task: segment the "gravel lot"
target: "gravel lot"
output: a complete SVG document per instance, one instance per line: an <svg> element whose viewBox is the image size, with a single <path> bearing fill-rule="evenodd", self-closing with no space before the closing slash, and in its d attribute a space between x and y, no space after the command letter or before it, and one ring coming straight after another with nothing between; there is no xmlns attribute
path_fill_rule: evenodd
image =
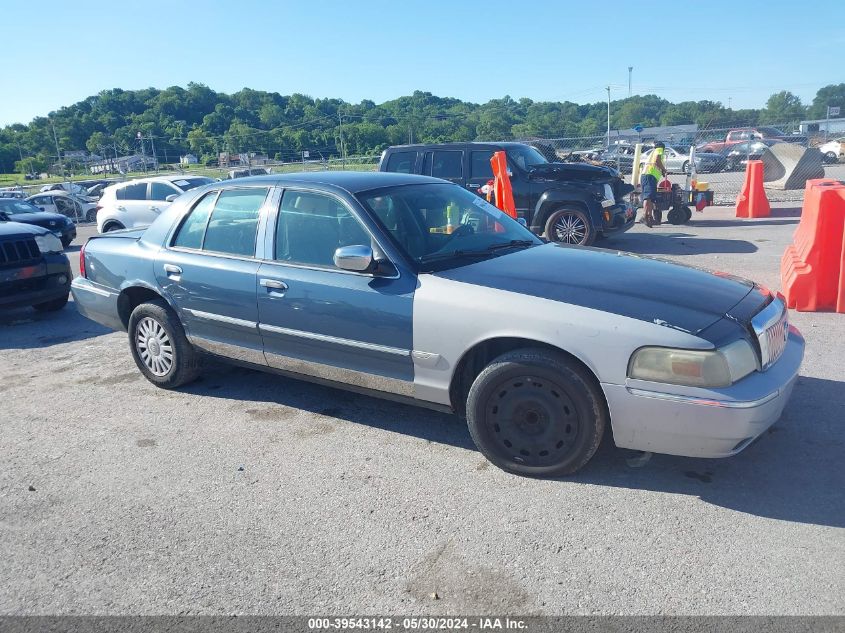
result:
<svg viewBox="0 0 845 633"><path fill-rule="evenodd" d="M845 614L845 480L843 476L845 315L795 313L792 320L808 338L804 369L782 421L739 456L723 460L699 460L656 455L641 468L627 465L628 454L606 440L593 462L574 480L531 480L508 475L491 466L473 447L467 430L457 418L242 369L216 365L197 383L175 393L158 390L142 378L129 356L125 334L110 332L78 315L72 303L60 313L45 316L26 309L0 315L0 414L3 440L0 446L0 613L7 614L410 614ZM637 228L605 245L737 273L779 288L779 259L797 223L798 208L779 208L771 219L738 221L727 208L710 208L685 227Z"/></svg>

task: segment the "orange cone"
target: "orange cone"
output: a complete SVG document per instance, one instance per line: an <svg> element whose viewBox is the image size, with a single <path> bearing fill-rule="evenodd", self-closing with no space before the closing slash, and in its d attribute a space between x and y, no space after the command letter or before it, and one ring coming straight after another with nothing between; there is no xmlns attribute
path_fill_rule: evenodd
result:
<svg viewBox="0 0 845 633"><path fill-rule="evenodd" d="M517 214L510 181L507 171L507 160L505 151L499 151L494 153L490 160L492 169L494 174L494 190L496 206L512 218L517 219Z"/></svg>
<svg viewBox="0 0 845 633"><path fill-rule="evenodd" d="M763 162L759 160L750 160L747 164L746 176L745 181L736 203L736 218L755 218L770 217L771 208L763 187Z"/></svg>

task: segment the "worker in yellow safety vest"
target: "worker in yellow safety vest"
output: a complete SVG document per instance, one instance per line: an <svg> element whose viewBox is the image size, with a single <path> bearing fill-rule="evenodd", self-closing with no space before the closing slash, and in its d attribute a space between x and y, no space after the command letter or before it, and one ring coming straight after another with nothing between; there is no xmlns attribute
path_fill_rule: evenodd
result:
<svg viewBox="0 0 845 633"><path fill-rule="evenodd" d="M643 220L650 229L655 222L655 216L654 211L657 192L658 179L666 176L666 171L663 159L665 144L662 142L656 142L653 150L650 154L640 178L642 201L643 199L644 213Z"/></svg>

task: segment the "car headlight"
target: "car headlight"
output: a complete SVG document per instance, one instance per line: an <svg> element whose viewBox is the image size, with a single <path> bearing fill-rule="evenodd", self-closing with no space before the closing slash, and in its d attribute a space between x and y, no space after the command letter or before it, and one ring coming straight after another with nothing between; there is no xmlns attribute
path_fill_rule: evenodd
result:
<svg viewBox="0 0 845 633"><path fill-rule="evenodd" d="M57 237L51 233L47 234L41 235L36 235L34 239L41 253L61 252L63 249L61 242L58 237Z"/></svg>
<svg viewBox="0 0 845 633"><path fill-rule="evenodd" d="M757 355L752 347L747 341L741 339L716 350L692 350L652 347L641 348L631 357L628 374L630 378L672 384L700 387L727 387L758 369Z"/></svg>

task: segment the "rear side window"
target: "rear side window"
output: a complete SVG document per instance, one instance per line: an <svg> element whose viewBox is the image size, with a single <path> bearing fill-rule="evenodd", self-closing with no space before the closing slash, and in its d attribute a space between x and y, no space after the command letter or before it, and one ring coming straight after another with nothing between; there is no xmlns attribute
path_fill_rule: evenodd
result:
<svg viewBox="0 0 845 633"><path fill-rule="evenodd" d="M493 174L492 167L490 161L494 152L491 151L471 151L470 174L470 178L484 178L493 179Z"/></svg>
<svg viewBox="0 0 845 633"><path fill-rule="evenodd" d="M259 213L268 191L265 187L260 189L236 189L223 191L218 198L210 218L203 243L203 250L242 256L254 256Z"/></svg>
<svg viewBox="0 0 845 633"><path fill-rule="evenodd" d="M413 174L416 158L416 152L412 151L410 152L396 152L391 154L388 159L386 169L388 172Z"/></svg>
<svg viewBox="0 0 845 633"><path fill-rule="evenodd" d="M217 196L217 192L211 192L202 198L194 207L179 229L173 242L173 246L194 249L201 249L202 243L208 219Z"/></svg>
<svg viewBox="0 0 845 633"><path fill-rule="evenodd" d="M118 189L117 192L117 200L147 200L147 183L139 183L135 184L130 184Z"/></svg>
<svg viewBox="0 0 845 633"><path fill-rule="evenodd" d="M446 179L462 178L462 151L434 151L432 160L431 175L434 177Z"/></svg>

